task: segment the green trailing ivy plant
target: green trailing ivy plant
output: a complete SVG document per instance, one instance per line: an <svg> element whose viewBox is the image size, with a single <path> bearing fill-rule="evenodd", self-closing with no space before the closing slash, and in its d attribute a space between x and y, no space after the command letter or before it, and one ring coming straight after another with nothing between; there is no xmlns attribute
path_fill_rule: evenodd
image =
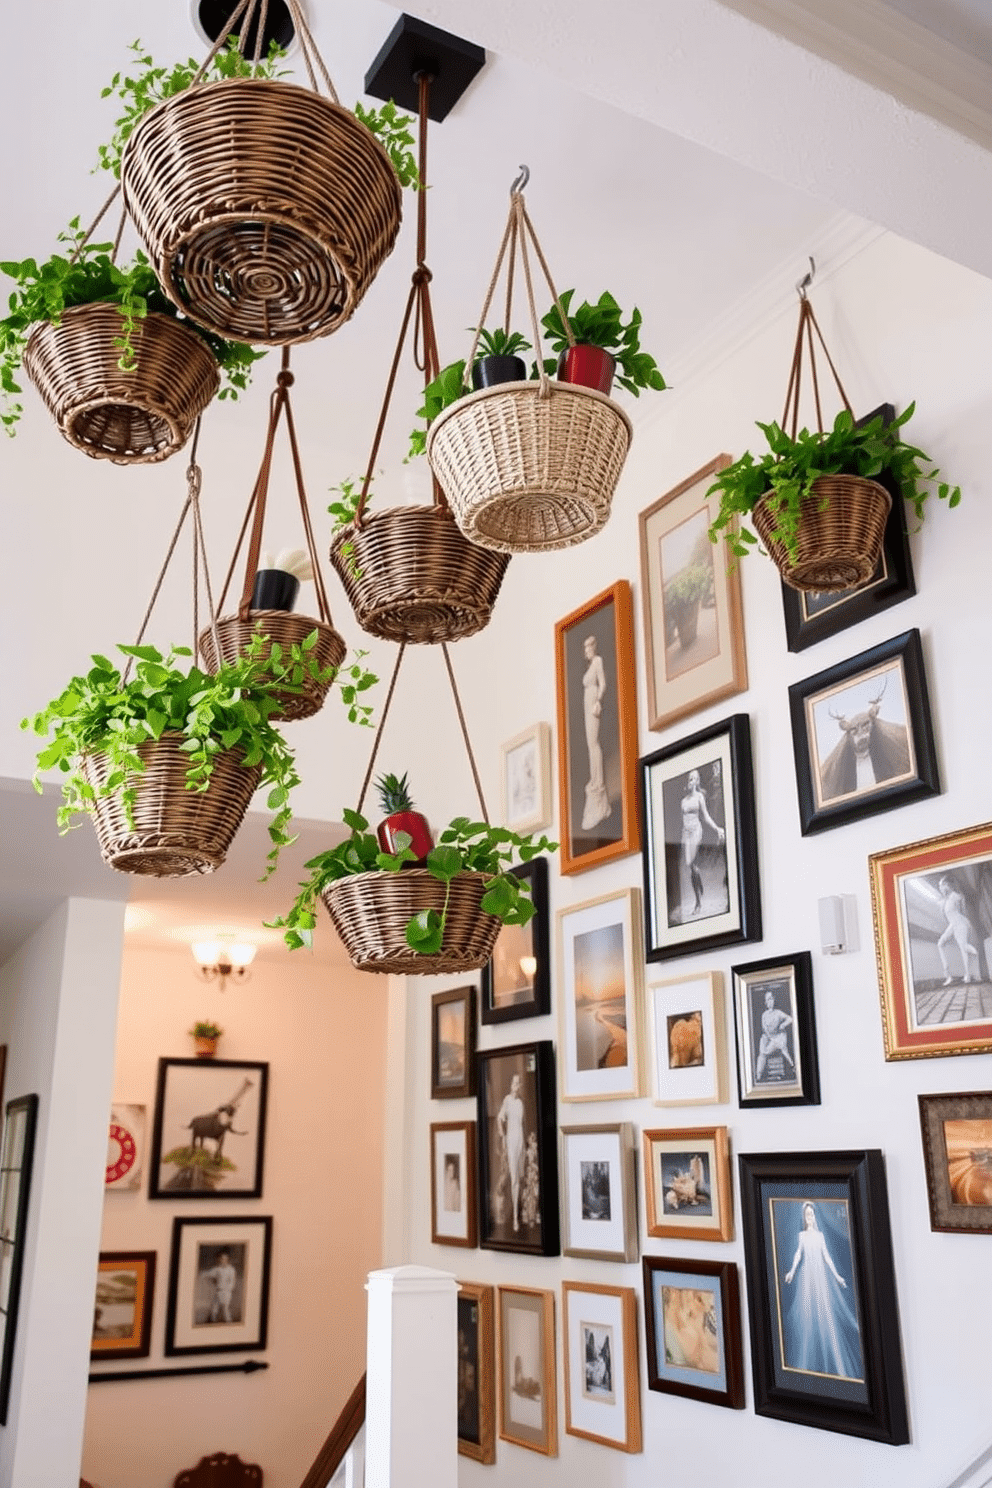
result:
<svg viewBox="0 0 992 1488"><path fill-rule="evenodd" d="M464 384L466 361L462 359L443 368L424 390L423 401L415 416L425 420L425 429L414 429L411 433L407 459L426 453L427 434L432 423L443 410L458 401L467 391Z"/></svg>
<svg viewBox="0 0 992 1488"><path fill-rule="evenodd" d="M616 383L637 398L642 390L665 390L666 383L654 358L640 347L641 312L635 307L625 325L620 304L609 292L604 292L596 303L584 302L572 310L574 290L570 288L559 295L559 301L570 326L576 343L598 347L614 356L617 363ZM545 371L552 375L557 369L557 358L570 345L557 305L553 305L541 321L555 356L544 362Z"/></svg>

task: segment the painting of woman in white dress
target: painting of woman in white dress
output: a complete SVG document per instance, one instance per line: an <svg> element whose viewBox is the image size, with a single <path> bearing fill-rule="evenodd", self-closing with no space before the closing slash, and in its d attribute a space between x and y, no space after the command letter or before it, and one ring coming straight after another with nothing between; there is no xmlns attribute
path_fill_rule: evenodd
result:
<svg viewBox="0 0 992 1488"><path fill-rule="evenodd" d="M784 1368L849 1381L864 1381L864 1368L849 1223L847 1200L773 1200L772 1205L781 1342Z"/></svg>

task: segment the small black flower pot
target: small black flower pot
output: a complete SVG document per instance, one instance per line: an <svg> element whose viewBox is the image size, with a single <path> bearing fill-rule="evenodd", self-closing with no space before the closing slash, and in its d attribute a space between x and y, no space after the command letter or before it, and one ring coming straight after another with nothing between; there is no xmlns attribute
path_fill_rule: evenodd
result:
<svg viewBox="0 0 992 1488"><path fill-rule="evenodd" d="M526 380L527 374L526 364L522 358L516 356L498 355L489 355L478 358L474 363L472 369L472 385L474 390L479 390L504 383Z"/></svg>
<svg viewBox="0 0 992 1488"><path fill-rule="evenodd" d="M299 579L280 569L263 569L256 573L251 603L251 610L273 610L292 611L298 595L299 587Z"/></svg>

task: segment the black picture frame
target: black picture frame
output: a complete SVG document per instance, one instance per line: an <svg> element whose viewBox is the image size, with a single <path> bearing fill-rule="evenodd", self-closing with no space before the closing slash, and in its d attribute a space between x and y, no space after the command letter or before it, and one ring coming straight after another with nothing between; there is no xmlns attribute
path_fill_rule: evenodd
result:
<svg viewBox="0 0 992 1488"><path fill-rule="evenodd" d="M560 1255L555 1059L553 1042L546 1040L479 1052L478 1059L477 1102L477 1133L479 1168L479 1244L481 1248L547 1256ZM513 1189L509 1166L517 1160L519 1177L516 1224L514 1228ZM522 1104L518 1111L509 1104L513 1098Z"/></svg>
<svg viewBox="0 0 992 1488"><path fill-rule="evenodd" d="M741 1154L739 1161L755 1410L757 1414L895 1445L910 1442L904 1384L884 1161L880 1149L853 1151ZM833 1324L827 1332L816 1326L818 1311L811 1294L819 1277ZM821 1238L814 1243L799 1239L814 1229Z"/></svg>
<svg viewBox="0 0 992 1488"><path fill-rule="evenodd" d="M39 1101L37 1093L13 1099L7 1103L0 1168L0 1329L3 1333L0 1348L0 1424L7 1424L20 1296L23 1276L24 1256Z"/></svg>
<svg viewBox="0 0 992 1488"><path fill-rule="evenodd" d="M527 926L503 926L496 940L493 956L481 970L481 1022L486 1026L550 1014L551 1008L550 967L550 941L547 858L540 856L511 870L518 878L529 883L535 913ZM523 956L531 956L536 964L532 975L522 968L518 979L510 974L515 959L518 963Z"/></svg>
<svg viewBox="0 0 992 1488"><path fill-rule="evenodd" d="M857 821L940 793L939 775L920 632L914 628L790 686L789 693L801 831L804 836ZM860 765L865 756L874 776L872 784L859 783ZM846 699L859 710L849 717L835 710ZM834 720L842 735L835 740Z"/></svg>
<svg viewBox="0 0 992 1488"><path fill-rule="evenodd" d="M874 477L893 497L884 533L882 553L874 574L862 584L852 589L830 594L808 594L799 591L782 582L782 594L787 643L790 652L797 653L915 595L916 591L907 524L907 503L890 473L884 472ZM895 418L894 406L887 402L874 409L857 423L863 424L881 415L886 426Z"/></svg>
<svg viewBox="0 0 992 1488"><path fill-rule="evenodd" d="M149 1180L149 1199L240 1200L262 1196L268 1076L268 1062L199 1058L159 1058ZM220 1164L191 1156L187 1162L169 1161L172 1153L219 1153ZM226 1129L220 1139L206 1126L210 1117L217 1117ZM241 1180L224 1164L233 1163L232 1150L244 1167Z"/></svg>
<svg viewBox="0 0 992 1488"><path fill-rule="evenodd" d="M738 1099L741 1108L820 1104L820 1091L811 956L809 950L732 966L732 973Z"/></svg>
<svg viewBox="0 0 992 1488"><path fill-rule="evenodd" d="M476 989L473 984L433 994L431 1001L431 1098L437 1100L471 1097L475 1094L476 1004Z"/></svg>
<svg viewBox="0 0 992 1488"><path fill-rule="evenodd" d="M273 1217L256 1215L235 1216L177 1216L173 1221L164 1352L168 1356L265 1350L267 1335ZM221 1278L208 1283L209 1274L226 1265L235 1273L228 1287ZM229 1258L226 1264L220 1260L225 1252ZM213 1316L217 1310L228 1315Z"/></svg>
<svg viewBox="0 0 992 1488"><path fill-rule="evenodd" d="M639 763L641 807L644 830L643 864L646 960L659 961L724 946L760 940L762 932L755 807L749 717L736 714L647 755Z"/></svg>
<svg viewBox="0 0 992 1488"><path fill-rule="evenodd" d="M648 1389L738 1410L745 1406L740 1294L737 1265L731 1261L710 1261L645 1254L642 1261L644 1289L645 1336ZM670 1293L684 1294L689 1305L681 1309ZM713 1302L701 1311L700 1298L709 1295ZM707 1348L713 1349L713 1358L708 1357Z"/></svg>

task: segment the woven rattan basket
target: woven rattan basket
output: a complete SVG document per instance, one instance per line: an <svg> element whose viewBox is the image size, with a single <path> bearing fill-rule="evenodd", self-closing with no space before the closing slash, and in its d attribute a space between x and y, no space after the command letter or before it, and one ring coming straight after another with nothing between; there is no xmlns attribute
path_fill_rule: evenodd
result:
<svg viewBox="0 0 992 1488"><path fill-rule="evenodd" d="M450 511L441 506L410 506L382 510L367 516L357 528L353 523L336 535L329 557L343 584L360 626L369 633L389 641L431 644L455 640L477 633L488 624L510 557L473 545L460 531Z"/></svg>
<svg viewBox="0 0 992 1488"><path fill-rule="evenodd" d="M768 506L768 497L763 497L755 506L750 518L785 583L796 590L826 593L844 591L864 583L875 571L882 549L886 521L891 507L891 495L876 481L848 475L824 475L814 480L809 498L804 500L795 556L790 556L783 543L770 537L777 521Z"/></svg>
<svg viewBox="0 0 992 1488"><path fill-rule="evenodd" d="M316 629L317 639L312 653L323 669L339 667L346 653L346 643L333 627L313 618L282 610L251 611L248 619L244 621L236 614L219 619L216 623L222 662L234 664L256 633L260 632L286 649L293 645L299 645ZM277 692L282 708L281 712L271 715L272 721L293 721L313 716L321 709L334 678L329 676L326 681L318 684L310 678L304 681L299 692ZM199 650L207 670L213 674L218 670L218 660L213 628L208 626L199 635Z"/></svg>
<svg viewBox="0 0 992 1488"><path fill-rule="evenodd" d="M567 384L529 382L502 385L466 396L439 415L428 432L427 451L431 466L453 510L460 529L473 543L505 552L532 552L563 548L586 540L605 524L632 436L632 424L623 410L601 393Z"/></svg>
<svg viewBox="0 0 992 1488"><path fill-rule="evenodd" d="M234 79L196 85L156 106L141 122L124 147L121 176L123 198L167 294L199 324L228 338L256 344L283 345L328 334L349 320L394 244L401 220L401 190L387 153L350 111L307 89L267 79Z"/></svg>
<svg viewBox="0 0 992 1488"><path fill-rule="evenodd" d="M217 756L208 789L202 793L185 788L190 756L179 751L182 735L166 733L159 740L140 745L138 751L146 770L132 779L137 793L130 822L119 793L95 800L94 822L103 860L121 872L162 877L179 877L212 872L222 865L262 774L259 768L243 768L239 749L230 750ZM98 788L105 780L110 766L106 756L95 754L85 759L83 767L88 783Z"/></svg>
<svg viewBox="0 0 992 1488"><path fill-rule="evenodd" d="M31 333L22 359L25 372L36 386L62 434L75 447L96 458L106 458L118 463L148 463L165 459L185 445L196 420L218 390L220 377L216 361L204 339L169 315L152 313L136 321L130 337L136 359L133 371L120 370L122 319L117 306L93 304L66 309L59 324L40 323Z"/></svg>
<svg viewBox="0 0 992 1488"><path fill-rule="evenodd" d="M425 869L411 868L396 872L370 872L338 880L320 895L356 969L401 975L463 973L479 969L489 961L502 921L482 911L480 905L488 880L486 875L467 871L457 874L451 883L442 949L432 956L415 952L406 944L405 927L418 912L427 909L443 910L446 886Z"/></svg>

